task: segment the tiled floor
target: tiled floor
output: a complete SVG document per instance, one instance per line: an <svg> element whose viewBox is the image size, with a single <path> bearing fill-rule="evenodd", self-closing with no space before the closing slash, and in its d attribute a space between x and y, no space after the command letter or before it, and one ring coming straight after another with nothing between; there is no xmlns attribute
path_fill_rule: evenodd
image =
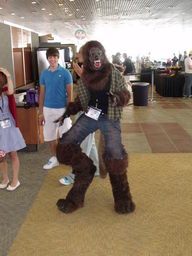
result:
<svg viewBox="0 0 192 256"><path fill-rule="evenodd" d="M192 152L192 99L174 98L166 98L155 95L154 101L148 101L148 106L138 107L131 104L125 108L121 128L122 126L122 134L123 144L125 145L128 152L136 152L141 153L145 152L160 153L171 153L180 152L187 153Z"/></svg>

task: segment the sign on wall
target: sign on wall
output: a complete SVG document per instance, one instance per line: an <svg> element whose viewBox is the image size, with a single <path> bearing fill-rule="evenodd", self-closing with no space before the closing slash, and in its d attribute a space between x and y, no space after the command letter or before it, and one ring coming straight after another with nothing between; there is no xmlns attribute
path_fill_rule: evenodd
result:
<svg viewBox="0 0 192 256"><path fill-rule="evenodd" d="M84 39L86 36L86 32L84 30L80 29L78 29L77 31L76 29L75 36L76 38L80 40Z"/></svg>

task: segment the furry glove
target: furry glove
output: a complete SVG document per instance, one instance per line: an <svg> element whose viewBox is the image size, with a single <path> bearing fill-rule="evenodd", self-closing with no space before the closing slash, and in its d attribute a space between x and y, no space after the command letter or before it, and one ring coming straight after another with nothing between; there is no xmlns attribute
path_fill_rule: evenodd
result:
<svg viewBox="0 0 192 256"><path fill-rule="evenodd" d="M131 97L130 92L126 89L125 89L121 91L111 92L111 90L109 95L112 101L112 106L119 106L123 107L127 105Z"/></svg>
<svg viewBox="0 0 192 256"><path fill-rule="evenodd" d="M63 123L65 118L69 117L70 115L74 115L78 113L78 112L82 110L82 108L79 98L77 97L74 102L70 102L67 107L66 111L64 113L61 117L54 121L55 123L59 122L60 127Z"/></svg>

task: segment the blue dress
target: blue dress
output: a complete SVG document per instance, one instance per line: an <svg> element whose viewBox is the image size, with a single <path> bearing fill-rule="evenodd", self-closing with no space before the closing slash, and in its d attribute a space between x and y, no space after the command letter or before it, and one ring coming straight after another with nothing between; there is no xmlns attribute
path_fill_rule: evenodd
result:
<svg viewBox="0 0 192 256"><path fill-rule="evenodd" d="M19 129L15 125L15 121L12 115L9 110L8 99L8 97L2 94L2 96L0 98L0 150L2 150L6 152L7 153L20 150L21 149L26 147L26 145L22 135Z"/></svg>

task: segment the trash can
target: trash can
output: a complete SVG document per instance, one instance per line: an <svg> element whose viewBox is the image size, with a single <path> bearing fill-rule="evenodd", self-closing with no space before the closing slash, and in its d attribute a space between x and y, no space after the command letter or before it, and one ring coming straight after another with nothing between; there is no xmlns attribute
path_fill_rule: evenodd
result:
<svg viewBox="0 0 192 256"><path fill-rule="evenodd" d="M136 106L147 106L148 104L148 89L149 83L143 82L136 82L132 83L133 99L133 104Z"/></svg>

